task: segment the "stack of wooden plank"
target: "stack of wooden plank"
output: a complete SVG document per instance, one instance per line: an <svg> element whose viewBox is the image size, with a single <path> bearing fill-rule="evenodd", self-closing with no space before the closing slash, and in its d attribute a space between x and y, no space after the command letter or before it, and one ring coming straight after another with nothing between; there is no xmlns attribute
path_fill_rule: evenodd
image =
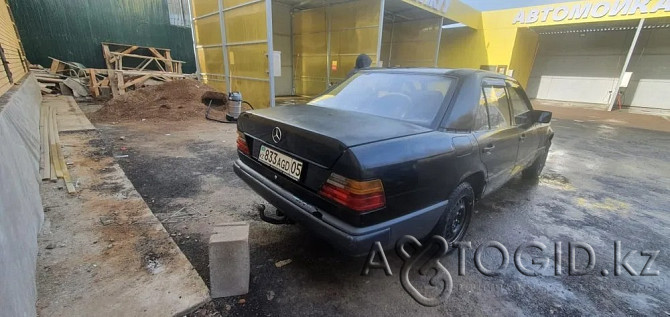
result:
<svg viewBox="0 0 670 317"><path fill-rule="evenodd" d="M68 96L60 96L56 97L46 97L41 107L40 113L41 152L40 169L42 180L49 180L56 183L59 179L63 179L68 193L73 194L77 192L68 170L68 166L63 154L59 136L59 131L82 131L95 129L85 116L72 97Z"/></svg>

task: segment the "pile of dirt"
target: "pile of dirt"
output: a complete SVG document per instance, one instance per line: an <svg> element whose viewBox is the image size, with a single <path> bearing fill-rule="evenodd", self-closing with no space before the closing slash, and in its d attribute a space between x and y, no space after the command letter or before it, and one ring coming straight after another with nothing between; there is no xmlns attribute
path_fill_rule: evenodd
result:
<svg viewBox="0 0 670 317"><path fill-rule="evenodd" d="M205 93L214 89L196 80L185 79L168 82L155 86L150 86L129 92L124 95L111 99L98 111L90 115L91 119L97 122L122 121L135 121L143 119L165 121L181 121L205 116L206 107L200 100ZM222 107L218 107L216 117L221 116L220 112Z"/></svg>

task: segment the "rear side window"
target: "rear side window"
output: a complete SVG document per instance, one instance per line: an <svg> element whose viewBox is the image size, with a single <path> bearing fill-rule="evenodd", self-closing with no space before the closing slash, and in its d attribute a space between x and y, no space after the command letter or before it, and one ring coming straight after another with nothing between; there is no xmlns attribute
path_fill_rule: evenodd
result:
<svg viewBox="0 0 670 317"><path fill-rule="evenodd" d="M511 105L512 103L513 116L516 125L522 124L526 121L527 113L531 110L526 100L523 96L523 92L518 90L522 89L517 86L508 85L510 99Z"/></svg>
<svg viewBox="0 0 670 317"><path fill-rule="evenodd" d="M490 129L496 129L508 127L510 126L509 122L510 114L506 91L505 87L491 86L484 86L483 89L484 96L486 100L487 106Z"/></svg>
<svg viewBox="0 0 670 317"><path fill-rule="evenodd" d="M482 131L489 130L488 113L487 108L486 99L484 95L484 90L482 90L480 97L479 104L476 111L475 116L473 131Z"/></svg>

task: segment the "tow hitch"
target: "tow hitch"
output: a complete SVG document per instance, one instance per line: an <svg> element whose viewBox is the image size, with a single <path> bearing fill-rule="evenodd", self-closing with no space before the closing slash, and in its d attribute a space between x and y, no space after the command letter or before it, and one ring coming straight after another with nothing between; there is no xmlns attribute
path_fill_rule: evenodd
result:
<svg viewBox="0 0 670 317"><path fill-rule="evenodd" d="M270 215L266 214L266 209L265 205L261 205L256 209L258 209L260 217L263 221L273 224L290 224L295 223L285 215L279 210L275 209L276 210L274 215Z"/></svg>

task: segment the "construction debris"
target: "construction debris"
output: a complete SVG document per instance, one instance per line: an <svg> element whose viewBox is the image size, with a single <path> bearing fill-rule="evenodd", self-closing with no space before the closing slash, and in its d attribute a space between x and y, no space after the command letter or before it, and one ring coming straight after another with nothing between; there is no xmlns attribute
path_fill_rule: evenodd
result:
<svg viewBox="0 0 670 317"><path fill-rule="evenodd" d="M183 75L182 68L183 61L173 60L169 49L103 42L102 45L103 56L107 67L107 71L93 70L91 77L93 95L97 97L98 94L96 86L97 76L102 76L102 81L106 80L111 90L114 97L125 94L128 89L136 89L146 85L152 85L158 83L171 81L176 79L195 78L193 75ZM127 61L124 66L124 57Z"/></svg>
<svg viewBox="0 0 670 317"><path fill-rule="evenodd" d="M180 79L195 78L195 74L182 74L182 66L185 62L172 59L170 49L111 43L102 43L103 55L107 69L88 68L80 63L64 61L51 57L52 63L48 70L41 67L31 67L40 84L41 89L44 94L56 94L71 95L77 98L92 96L96 98L109 98L123 95L129 90L134 90L146 86L158 85L162 83Z"/></svg>
<svg viewBox="0 0 670 317"><path fill-rule="evenodd" d="M164 82L169 82L174 80L189 79L196 79L195 75L180 74L150 71L117 70L113 71L109 70L94 70L95 74L103 77L102 82L108 82L111 89L112 96L116 97L124 95L127 91L137 89L146 86L151 86L160 84ZM98 96L98 92L93 92L93 96ZM106 74L107 78L103 78Z"/></svg>
<svg viewBox="0 0 670 317"><path fill-rule="evenodd" d="M60 84L63 84L64 78L60 76L56 75L50 75L47 71L42 69L32 70L32 72L35 76L39 83L41 90L43 94L51 94L60 93Z"/></svg>
<svg viewBox="0 0 670 317"><path fill-rule="evenodd" d="M172 59L170 49L167 49L134 45L122 44L103 42L102 45L103 55L108 69L113 70L130 70L143 71L147 68L152 68L157 71L182 74L182 66L185 62ZM123 58L129 59L135 62L127 63L124 67Z"/></svg>
<svg viewBox="0 0 670 317"><path fill-rule="evenodd" d="M292 263L292 259L288 259L280 261L279 261L275 263L275 267L280 268L291 263Z"/></svg>
<svg viewBox="0 0 670 317"><path fill-rule="evenodd" d="M88 90L81 82L70 77L67 77L63 82L64 85L68 87L72 91L74 96L77 97L81 97L90 95Z"/></svg>
<svg viewBox="0 0 670 317"><path fill-rule="evenodd" d="M65 62L51 57L52 63L51 67L47 70L42 67L31 67L31 71L36 77L40 85L41 91L45 94L55 94L59 93L63 95L69 95L77 97L86 97L90 95L88 88L88 76L85 67L78 63Z"/></svg>
<svg viewBox="0 0 670 317"><path fill-rule="evenodd" d="M82 64L74 62L66 62L56 59L52 57L48 57L53 61L49 70L49 73L57 75L62 75L70 77L87 77L85 72L86 68Z"/></svg>
<svg viewBox="0 0 670 317"><path fill-rule="evenodd" d="M204 116L206 108L201 102L201 96L212 88L195 80L187 79L169 82L160 85L141 88L110 100L97 112L90 114L90 118L95 122L108 121L118 122L127 121L135 121L140 119L174 121L181 121Z"/></svg>

